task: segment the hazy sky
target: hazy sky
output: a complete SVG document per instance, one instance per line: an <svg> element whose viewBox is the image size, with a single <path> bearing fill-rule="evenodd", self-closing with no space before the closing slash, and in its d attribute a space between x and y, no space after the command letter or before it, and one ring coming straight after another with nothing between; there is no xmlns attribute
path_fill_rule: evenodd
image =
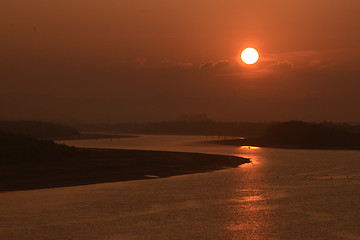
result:
<svg viewBox="0 0 360 240"><path fill-rule="evenodd" d="M360 122L360 30L360 0L355 0L203 0L0 0L0 119L76 120L88 122L170 120L185 114L205 114L211 119L225 121L263 121L280 120L343 121ZM260 54L259 63L249 66L239 62L240 51L249 46L256 48Z"/></svg>

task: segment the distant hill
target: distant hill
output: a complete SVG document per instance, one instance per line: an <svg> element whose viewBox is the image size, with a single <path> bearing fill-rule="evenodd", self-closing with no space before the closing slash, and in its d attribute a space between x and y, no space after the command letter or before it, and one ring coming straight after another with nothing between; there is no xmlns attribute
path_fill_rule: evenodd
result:
<svg viewBox="0 0 360 240"><path fill-rule="evenodd" d="M41 138L62 137L78 135L81 134L76 129L69 126L64 125L60 124L47 122L31 121L0 121L0 131L6 132L18 135L31 136Z"/></svg>
<svg viewBox="0 0 360 240"><path fill-rule="evenodd" d="M78 125L77 128L84 131L120 131L124 133L141 134L163 134L186 135L201 135L224 136L260 136L264 134L270 125L266 123L235 122L216 122L209 120L189 121L188 119L184 121L153 122L143 123L130 123L108 124L86 124Z"/></svg>

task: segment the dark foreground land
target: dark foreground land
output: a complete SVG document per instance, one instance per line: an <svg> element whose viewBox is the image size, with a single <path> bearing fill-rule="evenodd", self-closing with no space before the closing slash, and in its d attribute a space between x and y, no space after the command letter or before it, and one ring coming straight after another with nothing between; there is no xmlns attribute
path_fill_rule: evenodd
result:
<svg viewBox="0 0 360 240"><path fill-rule="evenodd" d="M145 179L157 177L167 177L177 175L210 171L233 167L236 167L241 164L251 162L247 159L238 157L206 154L171 152L128 150L85 149L76 149L73 153L61 158L27 162L25 161L14 163L1 163L0 170L0 191L25 190L56 187L70 186L110 182L132 180Z"/></svg>
<svg viewBox="0 0 360 240"><path fill-rule="evenodd" d="M0 191L23 190L80 185L120 181L143 179L158 177L166 177L183 174L211 171L231 167L235 167L243 163L249 162L248 159L230 156L190 153L167 152L153 151L127 150L97 149L82 149L68 146L61 144L57 144L50 140L37 138L33 136L25 135L19 135L9 132L0 131Z"/></svg>

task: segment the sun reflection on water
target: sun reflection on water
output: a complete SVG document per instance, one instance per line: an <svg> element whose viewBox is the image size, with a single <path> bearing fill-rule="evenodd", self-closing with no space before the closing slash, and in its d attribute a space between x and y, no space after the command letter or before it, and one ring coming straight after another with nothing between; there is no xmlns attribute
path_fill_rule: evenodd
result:
<svg viewBox="0 0 360 240"><path fill-rule="evenodd" d="M260 147L254 146L241 146L240 149L254 150L259 149L260 149Z"/></svg>
<svg viewBox="0 0 360 240"><path fill-rule="evenodd" d="M239 191L234 193L235 197L232 201L231 207L229 210L231 211L230 216L231 216L230 221L227 228L231 235L233 239L265 239L267 231L269 224L267 216L268 208L265 197L263 197L264 191L259 189L252 189L250 188L245 191Z"/></svg>
<svg viewBox="0 0 360 240"><path fill-rule="evenodd" d="M263 149L259 147L255 146L239 146L238 149L239 154L235 155L237 156L247 158L249 158L251 162L249 163L243 164L238 167L240 168L247 168L251 167L258 166L261 164L261 160L260 162L262 152Z"/></svg>
<svg viewBox="0 0 360 240"><path fill-rule="evenodd" d="M227 228L232 239L253 239L257 240L264 239L270 239L276 229L274 229L271 219L272 207L269 203L268 194L266 190L266 181L264 181L266 161L263 164L263 153L262 148L253 146L242 146L238 148L239 152L238 156L250 158L251 163L240 165L234 175L233 184L237 186L233 192L229 207L229 221Z"/></svg>

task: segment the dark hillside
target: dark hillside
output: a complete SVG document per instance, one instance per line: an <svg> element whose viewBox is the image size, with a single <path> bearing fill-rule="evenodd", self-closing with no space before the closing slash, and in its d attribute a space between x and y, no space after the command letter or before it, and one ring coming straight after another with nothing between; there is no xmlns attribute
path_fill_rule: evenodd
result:
<svg viewBox="0 0 360 240"><path fill-rule="evenodd" d="M77 149L63 145L57 144L49 140L40 140L30 136L26 136L16 135L10 133L0 132L0 163L15 163L28 162L50 161L60 159L73 153Z"/></svg>
<svg viewBox="0 0 360 240"><path fill-rule="evenodd" d="M65 125L54 123L47 122L31 121L0 121L0 131L11 133L18 135L32 136L40 138L59 137L72 136L81 134L77 130L71 127Z"/></svg>

